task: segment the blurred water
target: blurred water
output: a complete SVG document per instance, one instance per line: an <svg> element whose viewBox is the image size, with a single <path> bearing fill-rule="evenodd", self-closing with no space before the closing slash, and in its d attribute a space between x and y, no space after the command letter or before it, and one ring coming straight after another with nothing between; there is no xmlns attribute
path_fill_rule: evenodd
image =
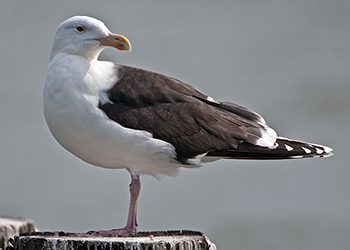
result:
<svg viewBox="0 0 350 250"><path fill-rule="evenodd" d="M41 230L87 231L93 229L117 227L124 224L127 210L129 177L126 171L112 171L91 167L64 151L52 138L43 120L41 94L54 32L57 24L68 17L78 14L90 15L104 20L111 30L126 35L133 44L133 53L121 53L111 50L104 51L102 58L157 71L173 76L190 83L217 99L234 101L256 110L282 135L329 145L335 148L336 156L330 159L289 161L219 161L197 170L183 170L178 178L165 178L160 182L148 177L143 178L139 220L141 230L174 229L194 229L203 231L222 249L316 249L350 249L350 203L349 199L350 175L348 160L350 113L350 15L350 2L345 0L269 1L149 1L142 3L126 1L78 1L40 1L22 2L18 1L2 2L0 10L0 54L0 214L34 218Z"/></svg>

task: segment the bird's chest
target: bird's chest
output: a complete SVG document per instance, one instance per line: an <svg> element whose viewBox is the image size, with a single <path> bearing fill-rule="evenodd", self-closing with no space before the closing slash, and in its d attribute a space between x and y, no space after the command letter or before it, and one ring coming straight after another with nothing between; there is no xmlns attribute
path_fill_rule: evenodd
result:
<svg viewBox="0 0 350 250"><path fill-rule="evenodd" d="M101 138L101 131L104 131L102 127L105 123L106 117L102 111L98 107L100 97L104 91L110 88L116 80L116 76L110 72L114 72L113 68L108 64L90 63L89 64L79 63L79 70L73 65L77 64L74 60L69 63L61 64L57 62L49 68L48 74L44 90L44 112L46 121L50 130L59 143L70 151L78 151L84 147L80 145L94 145L95 138Z"/></svg>
<svg viewBox="0 0 350 250"><path fill-rule="evenodd" d="M107 62L93 61L84 60L80 57L68 56L61 58L59 57L50 63L47 77L44 89L44 107L45 117L58 123L63 122L58 119L58 117L65 118L73 121L90 117L94 113L99 112L98 107L98 103L101 95L107 90L112 87L117 80L116 70L114 65Z"/></svg>
<svg viewBox="0 0 350 250"><path fill-rule="evenodd" d="M69 81L68 81L59 88L54 87L47 90L44 94L44 112L47 125L54 136L60 144L70 151L77 151L80 145L88 144L92 145L94 137L98 137L99 127L99 121L103 119L103 114L98 108L98 95L86 92L83 92L81 87L69 85Z"/></svg>

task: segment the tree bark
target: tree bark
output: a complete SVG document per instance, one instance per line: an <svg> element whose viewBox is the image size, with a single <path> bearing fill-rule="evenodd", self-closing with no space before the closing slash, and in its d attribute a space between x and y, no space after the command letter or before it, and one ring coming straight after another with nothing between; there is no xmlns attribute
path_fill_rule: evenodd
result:
<svg viewBox="0 0 350 250"><path fill-rule="evenodd" d="M30 233L35 231L36 229L34 224L32 220L25 219L21 218L1 217L0 218L0 249L5 249L8 245L9 247L9 239L13 238L18 235L24 233Z"/></svg>
<svg viewBox="0 0 350 250"><path fill-rule="evenodd" d="M22 235L15 238L14 246L10 249L21 250L32 250L43 249L58 250L62 249L67 250L88 250L92 249L111 250L195 250L216 250L216 246L210 242L208 238L199 232L187 231L167 231L165 232L141 232L134 236L130 237L95 237L84 234L57 232L35 233L31 235Z"/></svg>

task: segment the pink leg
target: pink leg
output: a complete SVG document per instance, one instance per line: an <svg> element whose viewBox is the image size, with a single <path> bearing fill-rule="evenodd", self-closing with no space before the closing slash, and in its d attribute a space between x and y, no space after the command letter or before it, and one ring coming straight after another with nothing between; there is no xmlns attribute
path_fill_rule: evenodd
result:
<svg viewBox="0 0 350 250"><path fill-rule="evenodd" d="M138 224L137 223L137 202L141 187L141 184L139 175L135 175L131 174L131 182L129 186L130 190L130 200L128 217L126 227L131 232L134 234L136 233Z"/></svg>
<svg viewBox="0 0 350 250"><path fill-rule="evenodd" d="M137 175L131 174L131 182L129 186L130 190L130 200L128 216L127 223L125 227L124 228L107 230L95 231L91 231L87 233L96 236L121 236L121 237L130 235L134 235L137 231L137 202L141 187L141 184L139 175Z"/></svg>

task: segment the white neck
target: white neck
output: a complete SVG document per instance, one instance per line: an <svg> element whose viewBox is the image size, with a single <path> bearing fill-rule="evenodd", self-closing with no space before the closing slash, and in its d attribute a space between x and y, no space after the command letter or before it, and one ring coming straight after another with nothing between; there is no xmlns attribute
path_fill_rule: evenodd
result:
<svg viewBox="0 0 350 250"><path fill-rule="evenodd" d="M56 42L53 47L51 52L50 61L58 54L74 55L83 57L89 60L93 60L98 58L99 54L103 51L104 47L99 44L98 42L94 43L90 42L83 44L81 44L78 46L74 44L70 44L70 45L64 47L60 46L60 43Z"/></svg>

